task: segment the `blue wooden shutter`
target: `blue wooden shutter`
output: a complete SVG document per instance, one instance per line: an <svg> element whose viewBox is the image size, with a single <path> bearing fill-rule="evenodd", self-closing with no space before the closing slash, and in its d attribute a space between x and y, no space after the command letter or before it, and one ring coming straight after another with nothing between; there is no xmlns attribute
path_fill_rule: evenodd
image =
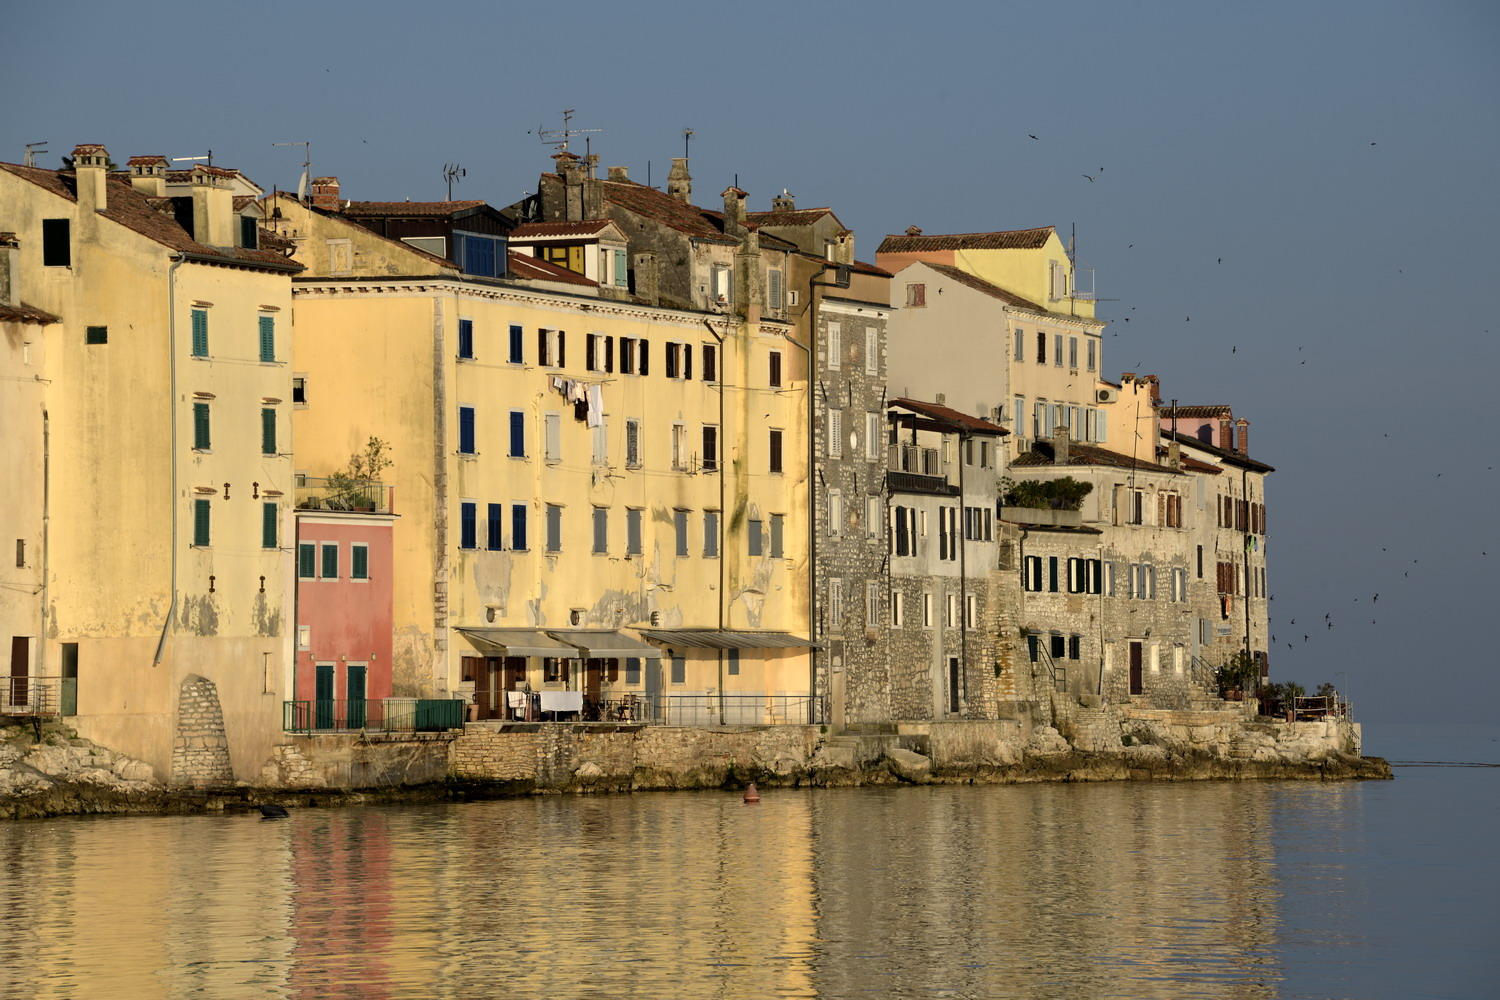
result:
<svg viewBox="0 0 1500 1000"><path fill-rule="evenodd" d="M275 321L273 316L260 316L259 324L260 361L265 362L272 362L276 361L275 352Z"/></svg>
<svg viewBox="0 0 1500 1000"><path fill-rule="evenodd" d="M208 353L208 315L205 310L195 309L191 311L191 322L192 356L205 357Z"/></svg>
<svg viewBox="0 0 1500 1000"><path fill-rule="evenodd" d="M487 505L487 549L494 551L502 550L502 531L503 509L501 504L491 503Z"/></svg>
<svg viewBox="0 0 1500 1000"><path fill-rule="evenodd" d="M516 503L512 507L511 548L521 552L527 549L527 509L524 504Z"/></svg>
<svg viewBox="0 0 1500 1000"><path fill-rule="evenodd" d="M477 547L477 504L470 502L462 502L461 507L461 529L460 548L467 549L473 549Z"/></svg>
<svg viewBox="0 0 1500 1000"><path fill-rule="evenodd" d="M459 412L460 423L459 434L460 438L459 445L459 451L464 454L475 454L475 415L473 407L460 407Z"/></svg>
<svg viewBox="0 0 1500 1000"><path fill-rule="evenodd" d="M510 353L509 362L519 364L524 362L523 341L523 327L519 325L511 325L509 329L510 343Z"/></svg>
<svg viewBox="0 0 1500 1000"><path fill-rule="evenodd" d="M458 324L458 357L471 360L474 356L473 335L473 323L471 319L459 319Z"/></svg>
<svg viewBox="0 0 1500 1000"><path fill-rule="evenodd" d="M525 414L521 411L512 411L510 415L510 447L509 454L513 457L525 457L526 453L525 446Z"/></svg>

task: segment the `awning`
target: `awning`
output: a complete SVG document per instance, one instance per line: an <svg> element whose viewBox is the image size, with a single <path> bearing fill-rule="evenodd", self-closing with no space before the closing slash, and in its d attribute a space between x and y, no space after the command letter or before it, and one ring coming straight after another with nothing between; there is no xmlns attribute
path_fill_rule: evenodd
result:
<svg viewBox="0 0 1500 1000"><path fill-rule="evenodd" d="M648 640L675 648L740 649L765 649L818 648L813 642L784 632L743 630L693 629L671 630L651 629L641 631Z"/></svg>
<svg viewBox="0 0 1500 1000"><path fill-rule="evenodd" d="M475 649L489 656L550 657L577 658L577 650L572 646L564 643L537 629L515 628L457 628Z"/></svg>
<svg viewBox="0 0 1500 1000"><path fill-rule="evenodd" d="M568 645L586 658L638 658L661 659L661 653L658 649L616 630L576 629L566 630L549 628L547 635Z"/></svg>

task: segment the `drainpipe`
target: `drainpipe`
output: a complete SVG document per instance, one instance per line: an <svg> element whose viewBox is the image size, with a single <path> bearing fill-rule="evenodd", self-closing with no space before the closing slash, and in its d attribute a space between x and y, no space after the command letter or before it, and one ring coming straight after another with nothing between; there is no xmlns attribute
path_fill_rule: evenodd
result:
<svg viewBox="0 0 1500 1000"><path fill-rule="evenodd" d="M1249 544L1252 536L1251 527L1251 507L1248 488L1248 470L1242 467L1242 494L1246 507L1246 529L1242 541L1242 548L1244 552L1245 580L1244 614L1245 624L1245 647L1247 654L1253 661L1251 614L1251 597L1253 593L1253 571L1251 565L1251 550ZM1260 678L1257 672L1255 683L1257 694L1260 686Z"/></svg>
<svg viewBox="0 0 1500 1000"><path fill-rule="evenodd" d="M817 624L817 575L816 568L817 546L815 483L814 387L815 381L815 362L810 346L788 337L788 343L804 351L807 359L807 384L806 388L807 412L806 432L808 441L806 471L807 495L808 573L809 640L814 644L809 653L809 724L816 722L817 661L818 653L816 642L819 632ZM816 287L810 287L808 312L812 315L808 328L808 339L812 339L816 318Z"/></svg>
<svg viewBox="0 0 1500 1000"><path fill-rule="evenodd" d="M152 667L160 666L166 641L176 611L178 595L179 504L177 474L178 443L177 436L177 362L176 343L177 317L175 303L175 279L177 270L185 259L180 255L172 257L168 273L169 412L171 541L170 572L171 600L154 655Z"/></svg>
<svg viewBox="0 0 1500 1000"><path fill-rule="evenodd" d="M49 562L50 504L50 417L44 405L42 412L42 462L43 466L42 487L41 584L40 620L37 644L37 676L46 676L45 660ZM59 682L59 695L62 686Z"/></svg>
<svg viewBox="0 0 1500 1000"><path fill-rule="evenodd" d="M433 365L434 470L433 474L435 563L434 568L434 638L432 673L436 684L434 694L446 689L448 676L449 580L450 564L449 560L447 438L447 396L443 298L434 295L432 325ZM456 312L457 290L453 294Z"/></svg>
<svg viewBox="0 0 1500 1000"><path fill-rule="evenodd" d="M727 523L726 494L724 478L725 454L725 418L724 369L725 363L724 338L715 331L708 320L704 318L703 323L717 344L716 380L718 392L719 418L716 445L716 469L719 491L719 586L717 604L717 615L718 627L721 632L725 629L726 610L725 601L728 553L727 548ZM719 725L724 725L725 650L719 649L718 656Z"/></svg>
<svg viewBox="0 0 1500 1000"><path fill-rule="evenodd" d="M967 512L964 475L966 434L961 429L958 433L958 457L960 497L960 515L957 534L960 568L960 635L961 693L964 703L959 714L969 701L968 682L967 638L970 624L968 618L966 560L967 538Z"/></svg>

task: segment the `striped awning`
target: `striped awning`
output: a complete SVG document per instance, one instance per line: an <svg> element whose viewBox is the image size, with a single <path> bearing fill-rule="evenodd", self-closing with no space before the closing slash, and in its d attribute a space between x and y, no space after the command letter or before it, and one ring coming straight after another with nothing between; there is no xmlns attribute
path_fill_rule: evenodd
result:
<svg viewBox="0 0 1500 1000"><path fill-rule="evenodd" d="M749 630L688 629L666 630L662 629L643 629L641 634L650 641L674 648L733 649L767 649L818 648L813 642L785 632Z"/></svg>
<svg viewBox="0 0 1500 1000"><path fill-rule="evenodd" d="M537 629L517 628L458 628L458 632L464 636L475 649L489 656L549 657L578 658L577 649Z"/></svg>
<svg viewBox="0 0 1500 1000"><path fill-rule="evenodd" d="M572 655L581 654L583 658L636 658L661 659L661 653L657 648L616 630L580 629L549 629L546 634L578 651Z"/></svg>

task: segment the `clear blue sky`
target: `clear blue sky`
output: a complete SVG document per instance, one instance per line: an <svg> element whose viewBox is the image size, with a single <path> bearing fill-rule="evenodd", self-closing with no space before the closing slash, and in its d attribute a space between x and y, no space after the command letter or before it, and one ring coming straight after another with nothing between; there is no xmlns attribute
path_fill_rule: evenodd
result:
<svg viewBox="0 0 1500 1000"><path fill-rule="evenodd" d="M1252 454L1279 467L1270 485L1274 674L1308 683L1344 678L1367 719L1486 719L1500 696L1500 655L1496 645L1500 444L1494 416L1500 209L1493 187L1500 158L1500 5L1492 3L932 3L210 4L169 11L116 2L9 5L0 158L19 161L26 141L51 140L49 163L81 141L105 142L118 162L132 154L213 155L267 185L295 186L301 152L271 147L276 140L312 140L315 172L339 175L347 198L441 198L444 161L468 168L456 195L506 204L532 189L548 153L528 131L575 106L578 126L600 128L592 149L643 180L648 159L659 184L690 126L697 200L711 205L736 174L757 209L784 186L804 205L832 205L858 234L860 255L869 260L881 234L920 224L928 233L1077 224L1082 262L1096 266L1107 318L1106 371L1155 372L1182 403L1230 402L1252 422Z"/></svg>

